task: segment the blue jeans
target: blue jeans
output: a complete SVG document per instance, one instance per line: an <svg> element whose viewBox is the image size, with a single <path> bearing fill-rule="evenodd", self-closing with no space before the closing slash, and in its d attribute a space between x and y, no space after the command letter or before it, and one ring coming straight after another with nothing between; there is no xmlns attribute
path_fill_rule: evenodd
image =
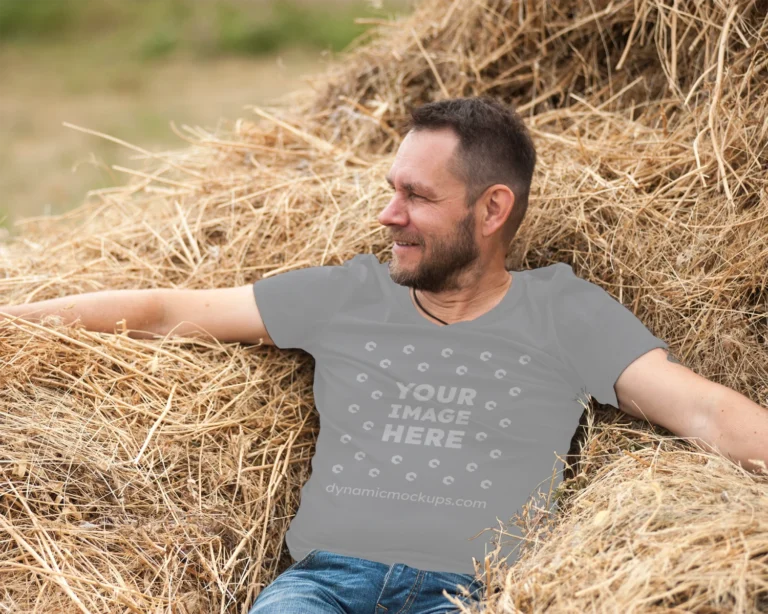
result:
<svg viewBox="0 0 768 614"><path fill-rule="evenodd" d="M464 604L482 601L486 588L482 581L469 574L420 570L400 563L390 565L313 548L306 556L289 567L262 590L248 614L444 614L459 611L458 607L448 600L443 591L458 598ZM457 587L458 583L465 586L470 593L469 597L463 595Z"/></svg>

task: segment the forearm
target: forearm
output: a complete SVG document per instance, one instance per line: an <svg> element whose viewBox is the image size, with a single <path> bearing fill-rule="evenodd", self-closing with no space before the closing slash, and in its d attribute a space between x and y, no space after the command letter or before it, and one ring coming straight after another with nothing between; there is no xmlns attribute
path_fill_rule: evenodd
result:
<svg viewBox="0 0 768 614"><path fill-rule="evenodd" d="M130 332L130 336L138 338L152 337L162 318L162 300L159 292L151 289L145 290L112 290L80 294L26 304L14 305L0 305L0 326L7 318L16 317L33 322L40 322L45 316L52 315L60 317L66 326L78 321L87 329L92 331L112 333L123 327L119 322L125 319L125 328L134 331L146 331L151 334Z"/></svg>
<svg viewBox="0 0 768 614"><path fill-rule="evenodd" d="M736 462L740 462L744 468L754 473L758 473L758 466L748 460L755 459L764 461L768 469L768 410L738 392L727 387L722 387L721 393L714 401L711 414L708 443L712 444L725 456Z"/></svg>

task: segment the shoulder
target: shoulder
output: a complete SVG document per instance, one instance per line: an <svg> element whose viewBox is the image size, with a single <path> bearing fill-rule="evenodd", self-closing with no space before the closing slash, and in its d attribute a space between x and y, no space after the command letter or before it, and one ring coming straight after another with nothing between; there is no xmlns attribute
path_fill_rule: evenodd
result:
<svg viewBox="0 0 768 614"><path fill-rule="evenodd" d="M368 272L372 270L374 263L379 264L374 254L365 254L357 254L338 264L328 264L311 266L296 270L310 270L314 272L335 278L342 279L354 278L361 275L363 279Z"/></svg>
<svg viewBox="0 0 768 614"><path fill-rule="evenodd" d="M605 304L606 299L612 298L609 293L598 284L583 278L577 275L570 264L559 262L547 266L525 271L529 286L533 287L535 292L553 305L554 310L572 310L574 304L585 305L592 307Z"/></svg>
<svg viewBox="0 0 768 614"><path fill-rule="evenodd" d="M550 265L533 269L524 270L519 272L524 274L529 284L534 286L549 293L560 293L579 286L580 282L587 284L591 283L578 277L573 271L571 265L562 262L558 262Z"/></svg>
<svg viewBox="0 0 768 614"><path fill-rule="evenodd" d="M380 284L381 272L381 267L386 267L386 264L382 265L374 254L369 253L357 254L338 265L330 265L323 267L329 274L335 287L348 289L353 292L363 292L367 293L367 289L376 287Z"/></svg>
<svg viewBox="0 0 768 614"><path fill-rule="evenodd" d="M557 278L561 278L565 276L575 276L575 275L570 264L559 262L547 266L530 269L524 271L528 278L537 281L551 281Z"/></svg>
<svg viewBox="0 0 768 614"><path fill-rule="evenodd" d="M382 266L374 254L368 253L364 253L355 255L336 267L338 271L342 272L347 276L357 281L364 282L368 280L374 274L378 267Z"/></svg>
<svg viewBox="0 0 768 614"><path fill-rule="evenodd" d="M379 261L375 255L371 253L363 253L355 255L343 263L343 266L347 266L355 268L362 268L369 269L376 265L380 265Z"/></svg>
<svg viewBox="0 0 768 614"><path fill-rule="evenodd" d="M380 263L376 256L370 253L356 254L341 264L327 267L332 270L334 282L332 285L337 295L338 303L337 310L344 310L368 307L372 304L381 303L386 293L387 263Z"/></svg>
<svg viewBox="0 0 768 614"><path fill-rule="evenodd" d="M532 270L531 272L536 279L547 282L556 289L563 290L581 290L604 291L600 285L579 276L574 272L571 265L563 262L559 262L548 266Z"/></svg>

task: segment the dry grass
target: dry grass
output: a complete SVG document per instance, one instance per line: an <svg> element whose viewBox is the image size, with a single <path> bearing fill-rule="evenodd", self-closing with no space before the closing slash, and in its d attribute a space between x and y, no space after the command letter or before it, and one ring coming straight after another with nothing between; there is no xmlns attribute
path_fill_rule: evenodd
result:
<svg viewBox="0 0 768 614"><path fill-rule="evenodd" d="M427 0L404 23L380 26L380 37L352 51L341 67L316 82L316 93L236 121L226 135L185 127L186 149L160 154L139 153L147 162L127 186L97 191L83 208L54 221L30 221L21 239L3 248L3 301L17 303L106 288L231 286L297 267L339 263L362 251L388 259L388 235L375 218L389 197L383 180L410 106L447 96L485 94L518 104L535 136L540 158L529 215L509 251L508 268L531 268L563 260L626 304L695 371L768 405L766 277L767 266L768 22L765 2L624 1L577 3ZM312 406L312 360L303 353L177 338L143 341L56 326L20 322L0 329L3 486L0 607L19 612L245 612L255 597L288 563L282 539L307 473L318 425ZM564 513L549 518L533 505L518 518L529 540L516 566L486 559L487 612L768 612L768 479L611 411L598 424L590 407L581 457L559 494Z"/></svg>

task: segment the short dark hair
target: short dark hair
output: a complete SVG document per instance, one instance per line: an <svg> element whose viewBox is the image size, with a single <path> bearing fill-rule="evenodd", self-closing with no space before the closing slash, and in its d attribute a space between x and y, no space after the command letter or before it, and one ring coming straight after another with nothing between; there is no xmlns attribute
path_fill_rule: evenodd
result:
<svg viewBox="0 0 768 614"><path fill-rule="evenodd" d="M514 237L526 213L531 181L536 161L535 148L527 128L514 108L487 97L471 97L450 99L427 103L411 111L410 130L451 128L459 138L456 163L454 171L467 185L467 208L472 209L479 198L488 187L495 184L507 185L515 196L513 209L504 226L502 237L506 244Z"/></svg>

